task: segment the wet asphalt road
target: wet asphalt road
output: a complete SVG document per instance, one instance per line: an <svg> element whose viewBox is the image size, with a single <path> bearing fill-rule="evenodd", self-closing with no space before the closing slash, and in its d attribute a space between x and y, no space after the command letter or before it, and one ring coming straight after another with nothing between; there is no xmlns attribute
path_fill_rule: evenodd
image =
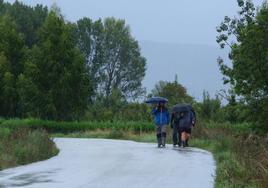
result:
<svg viewBox="0 0 268 188"><path fill-rule="evenodd" d="M211 153L203 150L192 148L183 149L181 148L173 148L170 144L164 149L157 149L154 144L140 143L129 141L108 140L100 139L76 139L58 138L54 140L60 150L59 155L48 160L35 163L28 165L10 169L4 171L0 171L0 188L18 187L35 188L171 188L175 187L188 188L211 188L214 186L215 164Z"/></svg>

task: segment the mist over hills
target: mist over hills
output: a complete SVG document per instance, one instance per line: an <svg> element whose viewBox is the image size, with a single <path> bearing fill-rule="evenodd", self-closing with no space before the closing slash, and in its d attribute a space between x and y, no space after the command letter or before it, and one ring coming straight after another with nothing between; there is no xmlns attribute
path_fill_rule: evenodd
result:
<svg viewBox="0 0 268 188"><path fill-rule="evenodd" d="M198 100L202 100L202 94L204 90L208 91L213 97L219 90L228 87L223 85L222 78L223 77L219 70L217 62L217 58L220 56L226 59L228 53L217 46L213 46L196 44L187 44L165 43L161 42L141 41L140 43L142 54L147 60L147 70L145 80L144 78L143 84L147 89L147 93L150 92L157 82L161 80L168 81L174 81L176 73L178 76L179 82L187 88L189 94L196 98Z"/></svg>

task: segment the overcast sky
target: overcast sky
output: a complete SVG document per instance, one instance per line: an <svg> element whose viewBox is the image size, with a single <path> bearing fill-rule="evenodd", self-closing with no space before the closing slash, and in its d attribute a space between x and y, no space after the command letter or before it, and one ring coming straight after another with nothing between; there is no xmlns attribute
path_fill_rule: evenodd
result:
<svg viewBox="0 0 268 188"><path fill-rule="evenodd" d="M204 44L215 45L215 28L221 21L225 15L234 15L237 10L237 5L236 0L156 0L22 0L27 4L36 5L34 4L41 3L49 6L55 1L61 9L63 13L68 20L75 21L80 18L86 16L95 19L112 16L118 18L123 18L131 27L133 35L140 41L148 40L151 41L166 42L179 43ZM253 0L257 4L261 4L262 0ZM14 2L14 0L9 0L9 2Z"/></svg>
<svg viewBox="0 0 268 188"><path fill-rule="evenodd" d="M89 17L95 20L99 18L112 17L125 19L127 23L131 28L133 36L142 43L142 54L147 58L148 68L144 84L147 88L149 92L158 80L166 80L170 81L174 80L174 75L179 73L179 81L184 84L191 94L200 99L204 89L209 91L212 95L224 87L222 84L222 76L217 66L216 60L218 56L222 54L215 41L216 35L216 28L226 15L233 17L238 11L236 0L140 0L23 0L24 3L32 5L39 3L50 6L55 2L60 7L65 18L70 21L75 21L83 17ZM165 60L171 56L173 56L169 62L169 66L174 66L174 68L170 67L160 77L158 72L162 71L166 64ZM262 4L263 0L252 0L258 6ZM178 44L178 46L171 47L168 43ZM197 52L199 56L198 60L193 57ZM173 53L166 48L176 49ZM204 55L200 54L202 50L198 51L204 48ZM11 3L15 0L7 0ZM195 67L194 63L200 63ZM184 49L183 44L188 47ZM151 42L156 42L157 46ZM190 49L189 45L194 45ZM184 69L179 69L184 66ZM207 75L214 75L210 77ZM166 53L160 53L166 51Z"/></svg>

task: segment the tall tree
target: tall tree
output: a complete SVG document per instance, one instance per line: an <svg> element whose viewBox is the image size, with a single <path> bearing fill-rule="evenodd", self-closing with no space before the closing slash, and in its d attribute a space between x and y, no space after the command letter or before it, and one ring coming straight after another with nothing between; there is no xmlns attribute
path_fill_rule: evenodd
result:
<svg viewBox="0 0 268 188"><path fill-rule="evenodd" d="M109 105L109 101L115 92L117 96L121 96L124 100L136 98L138 96L144 91L141 86L141 82L145 75L146 65L145 58L141 56L140 49L138 43L131 35L130 30L123 20L117 20L113 18L108 18L103 21L99 20L95 22L87 18L83 18L77 22L78 46L86 58L86 61L89 69L90 79L92 82L92 89L93 96L99 96L103 95L103 98L106 99L104 104Z"/></svg>
<svg viewBox="0 0 268 188"><path fill-rule="evenodd" d="M117 90L121 91L123 97L127 98L135 98L143 92L142 87L142 81L145 75L146 66L146 62L145 58L141 56L140 49L137 41L131 36L129 27L126 25L124 20L117 20L113 18L108 18L104 20L104 32L103 55L103 59L104 63L102 68L103 70L103 78L100 87L105 94L105 97L109 97L112 93L113 90Z"/></svg>
<svg viewBox="0 0 268 188"><path fill-rule="evenodd" d="M0 116L13 117L17 115L17 105L18 99L16 91L16 84L17 76L22 72L23 68L24 46L23 40L16 30L16 26L8 16L0 17L0 76Z"/></svg>
<svg viewBox="0 0 268 188"><path fill-rule="evenodd" d="M60 119L67 120L80 118L87 106L88 88L89 86L88 75L82 54L80 52L76 47L76 42L73 34L75 28L70 24L66 24L62 16L58 13L51 11L45 21L40 31L38 44L31 51L29 61L25 67L25 75L21 75L20 79L20 83L26 83L28 88L34 88L29 90L29 92L34 92L38 99L32 101L36 107L36 111L40 114L35 114L35 116L48 119ZM21 96L27 99L28 93L22 88L20 88Z"/></svg>
<svg viewBox="0 0 268 188"><path fill-rule="evenodd" d="M16 76L22 71L23 65L22 61L24 50L23 52L24 43L23 38L19 34L16 29L16 25L9 16L2 16L4 17L0 17L0 51L4 54L11 64L11 72Z"/></svg>
<svg viewBox="0 0 268 188"><path fill-rule="evenodd" d="M268 62L268 26L267 28L268 20L268 7L265 3L258 12L251 1L238 0L238 4L241 9L239 13L239 18L232 19L227 16L217 30L219 34L217 41L222 47L229 46L231 51L229 56L233 66L226 65L220 57L219 62L220 68L225 77L225 83L230 83L234 87L236 94L243 96L253 112L251 117L262 126L266 125L268 114Z"/></svg>
<svg viewBox="0 0 268 188"><path fill-rule="evenodd" d="M100 81L102 73L103 59L103 25L101 20L99 20L94 22L90 19L88 18L84 18L77 21L77 43L78 47L85 57L86 63L89 73L91 85L90 92L90 102L92 103L94 99L96 97L98 85Z"/></svg>
<svg viewBox="0 0 268 188"><path fill-rule="evenodd" d="M37 41L37 32L43 23L48 13L48 9L46 6L40 5L39 4L34 7L29 6L24 4L23 3L16 0L12 5L8 3L0 3L2 7L1 9L0 7L0 15L8 15L16 24L17 30L23 37L25 41L25 43L28 47L32 47Z"/></svg>

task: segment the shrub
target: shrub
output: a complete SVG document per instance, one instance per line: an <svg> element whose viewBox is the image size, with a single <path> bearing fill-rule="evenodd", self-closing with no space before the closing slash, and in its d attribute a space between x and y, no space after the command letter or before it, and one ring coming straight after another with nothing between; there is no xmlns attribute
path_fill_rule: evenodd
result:
<svg viewBox="0 0 268 188"><path fill-rule="evenodd" d="M7 128L0 128L0 170L6 168L29 163L33 162L47 159L57 154L58 150L53 142L50 138L46 131L42 130L36 130L32 131L28 129L15 129L11 130Z"/></svg>

